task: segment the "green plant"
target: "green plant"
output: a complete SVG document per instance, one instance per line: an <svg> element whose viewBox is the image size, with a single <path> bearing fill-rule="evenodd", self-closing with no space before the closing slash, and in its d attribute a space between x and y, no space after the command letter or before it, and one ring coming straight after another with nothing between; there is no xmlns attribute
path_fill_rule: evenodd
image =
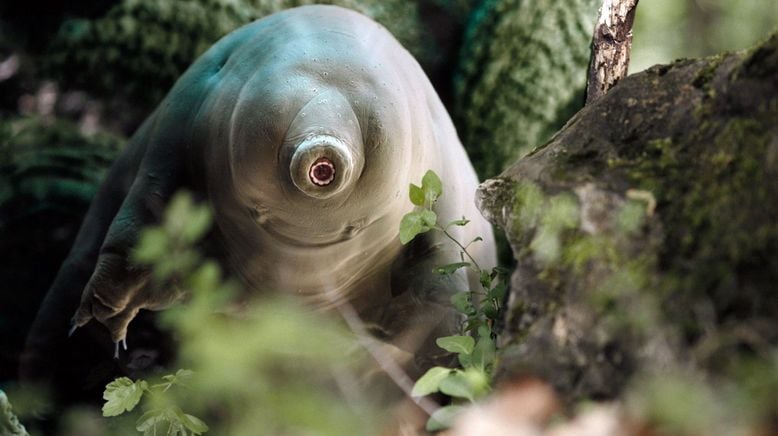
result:
<svg viewBox="0 0 778 436"><path fill-rule="evenodd" d="M185 288L205 292L213 289L216 282L206 277L218 276L218 266L209 262L202 262L200 255L193 245L203 237L210 227L212 219L210 210L206 206L195 205L190 194L178 193L172 200L165 212L162 224L144 229L141 234L139 242L133 253L134 262L152 269L155 282L153 286L170 286L172 282L184 277ZM184 387L193 374L190 370L180 369L174 374L162 376L160 382L152 384L142 378L134 381L126 377L117 378L106 386L103 397L106 401L102 409L103 416L111 417L130 412L139 404L144 396L148 398L143 407L145 411L136 421L136 430L147 435L165 434L174 435L203 434L209 427L199 418L183 412L167 394L173 386Z"/></svg>
<svg viewBox="0 0 778 436"><path fill-rule="evenodd" d="M468 251L470 245L481 240L480 236L464 245L448 232L452 226L465 226L469 222L465 217L441 225L433 209L439 197L443 194L442 183L437 174L430 170L424 174L421 186L411 184L409 190L410 201L419 208L403 216L400 226L400 241L406 245L418 235L431 231L439 231L460 248L460 261L436 268L434 272L443 275L453 274L461 268L471 269L479 276L482 289L458 292L452 296L451 302L457 311L464 315L460 334L436 339L438 347L457 355L461 368L433 367L417 380L412 391L412 396L419 397L439 392L453 397L453 404L438 409L429 419L426 429L433 431L447 428L462 407L462 403L475 401L491 391L491 377L497 356L495 322L501 318L503 301L506 293L507 271L499 266L488 270L481 267Z"/></svg>
<svg viewBox="0 0 778 436"><path fill-rule="evenodd" d="M300 306L299 302L279 297L256 299L235 283L225 279L219 264L202 256L195 245L208 231L213 220L207 206L196 204L190 195L179 193L171 201L160 224L143 230L133 256L134 262L150 269L155 287L174 287L181 292L184 301L162 312L158 323L175 337L177 343L178 367L192 370L180 370L173 376L166 376L156 383L119 377L106 388L106 411L120 417L109 422L122 435L127 434L127 424L119 420L136 413L135 429L148 434L197 434L205 425L192 415L204 417L212 434L314 434L323 435L368 434L382 422L372 399L381 397L376 391L358 391L355 387L366 372L367 360L352 334L342 325ZM139 402L146 413L142 415L134 408Z"/></svg>
<svg viewBox="0 0 778 436"><path fill-rule="evenodd" d="M145 436L161 434L174 436L179 434L185 436L190 434L199 435L209 430L208 426L200 419L192 415L185 413L176 405L160 396L165 393L173 386L185 386L186 380L192 377L193 372L189 370L179 369L175 374L165 375L159 383L153 384L141 379L134 381L126 377L118 378L107 385L103 396L106 401L102 409L103 415L107 417L117 416L133 410L140 402L143 397L152 397L143 402L146 410L136 422L136 430L143 432Z"/></svg>

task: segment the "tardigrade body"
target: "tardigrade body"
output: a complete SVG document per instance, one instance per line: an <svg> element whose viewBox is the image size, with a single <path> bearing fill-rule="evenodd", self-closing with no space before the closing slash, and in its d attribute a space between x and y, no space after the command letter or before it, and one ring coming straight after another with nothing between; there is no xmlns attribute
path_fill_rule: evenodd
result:
<svg viewBox="0 0 778 436"><path fill-rule="evenodd" d="M485 238L472 252L481 265L495 264L491 229L475 208L473 200L477 179L446 111L418 64L383 27L358 13L331 6L309 6L284 11L241 28L223 38L191 66L133 138L108 175L90 209L74 247L42 305L28 340L26 359L31 366L66 337L71 316L80 327L93 319L107 327L114 341L124 339L128 325L141 309L162 310L176 298L147 286L149 273L131 265L128 257L142 227L155 222L163 205L179 188L199 192L211 202L228 264L253 293L268 290L297 294L316 307L329 309L349 302L370 328L386 341L419 356L431 351L430 339L452 331L456 321L448 307L450 293L473 288L479 281L462 270L449 277L432 274L433 267L460 260L457 247L431 233L404 247L398 240L400 218L413 207L407 198L408 183L418 183L428 168L439 174L445 186L436 210L444 222L466 216L474 222L451 230L460 241Z"/></svg>

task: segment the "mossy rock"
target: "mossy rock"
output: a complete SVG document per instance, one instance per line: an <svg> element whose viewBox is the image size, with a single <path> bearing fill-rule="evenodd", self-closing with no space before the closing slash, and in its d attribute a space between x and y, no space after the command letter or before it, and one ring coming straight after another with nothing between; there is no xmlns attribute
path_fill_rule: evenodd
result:
<svg viewBox="0 0 778 436"><path fill-rule="evenodd" d="M409 0L123 0L98 19L75 19L63 23L60 33L50 46L49 54L45 59L48 73L68 85L82 88L101 96L121 96L145 108L151 108L164 96L175 81L196 58L221 37L233 30L254 20L287 8L317 3L338 5L364 13L382 24L429 69L436 69L441 63L439 43L429 27L421 24L418 2Z"/></svg>
<svg viewBox="0 0 778 436"><path fill-rule="evenodd" d="M36 118L14 118L0 122L0 250L5 260L0 266L0 306L4 309L0 324L0 337L4 337L4 346L0 352L0 381L15 378L17 357L22 347L26 332L44 295L72 244L78 229L103 176L125 141L110 134L83 135L77 125L67 121Z"/></svg>
<svg viewBox="0 0 778 436"><path fill-rule="evenodd" d="M553 139L479 187L480 209L507 234L518 264L512 279L499 373L504 377L529 372L549 379L568 401L617 398L638 374L695 373L713 387L727 386L744 395L724 395L746 400L746 410L765 419L775 415L778 386L778 299L775 294L778 278L778 33L754 50L698 60L684 60L627 77L599 100L581 110ZM746 382L736 374L754 363L771 369L766 379Z"/></svg>
<svg viewBox="0 0 778 436"><path fill-rule="evenodd" d="M461 138L480 177L493 177L533 147L546 141L583 105L586 74L590 51L590 44L600 2L596 0L487 0L473 13L466 34L460 64L455 79L455 104L454 117Z"/></svg>

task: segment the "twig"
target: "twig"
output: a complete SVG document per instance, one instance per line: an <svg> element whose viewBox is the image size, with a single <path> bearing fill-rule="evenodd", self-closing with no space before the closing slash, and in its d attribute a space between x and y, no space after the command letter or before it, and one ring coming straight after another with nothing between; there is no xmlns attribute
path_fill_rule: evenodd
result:
<svg viewBox="0 0 778 436"><path fill-rule="evenodd" d="M589 104L605 94L623 78L627 76L632 40L632 28L638 0L603 0L597 23L594 30L592 54L587 85L587 95L586 104Z"/></svg>
<svg viewBox="0 0 778 436"><path fill-rule="evenodd" d="M371 338L364 325L361 319L354 309L349 303L336 306L349 327L357 336L361 345L366 349L381 368L399 388L421 408L426 414L431 415L440 407L437 403L425 397L413 397L411 394L414 384L413 380L409 377L392 356L382 350L376 344L376 340Z"/></svg>

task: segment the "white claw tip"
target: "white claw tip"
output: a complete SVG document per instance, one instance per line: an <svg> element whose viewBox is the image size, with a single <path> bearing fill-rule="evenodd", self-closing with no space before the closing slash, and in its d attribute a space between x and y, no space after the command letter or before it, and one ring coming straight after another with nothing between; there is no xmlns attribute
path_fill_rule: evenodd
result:
<svg viewBox="0 0 778 436"><path fill-rule="evenodd" d="M119 357L119 341L117 341L116 343L115 341L115 346L114 359L118 359Z"/></svg>
<svg viewBox="0 0 778 436"><path fill-rule="evenodd" d="M128 348L126 338L126 337L121 340L123 348L126 351Z"/></svg>
<svg viewBox="0 0 778 436"><path fill-rule="evenodd" d="M74 333L78 327L79 326L75 324L69 329L68 333L68 337L71 337Z"/></svg>

